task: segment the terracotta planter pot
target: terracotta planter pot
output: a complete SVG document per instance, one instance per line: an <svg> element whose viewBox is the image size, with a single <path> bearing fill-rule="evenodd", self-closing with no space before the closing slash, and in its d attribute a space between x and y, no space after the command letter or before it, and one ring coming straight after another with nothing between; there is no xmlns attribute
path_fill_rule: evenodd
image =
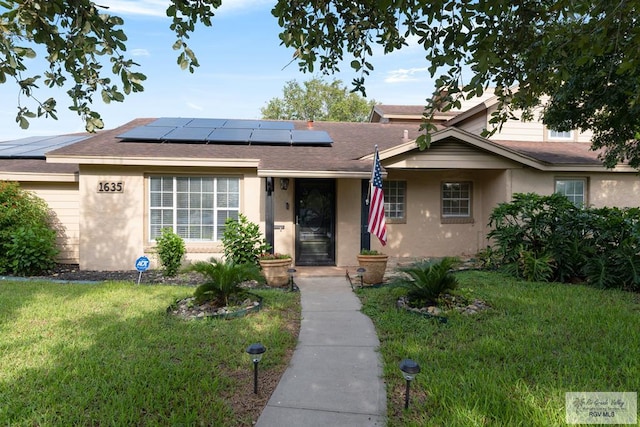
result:
<svg viewBox="0 0 640 427"><path fill-rule="evenodd" d="M283 287L287 285L289 281L289 275L287 271L290 268L292 261L291 257L286 259L260 260L259 262L263 273L269 286L278 287Z"/></svg>
<svg viewBox="0 0 640 427"><path fill-rule="evenodd" d="M382 283L386 269L388 259L388 255L357 255L359 266L364 267L366 271L363 276L363 282L370 285Z"/></svg>

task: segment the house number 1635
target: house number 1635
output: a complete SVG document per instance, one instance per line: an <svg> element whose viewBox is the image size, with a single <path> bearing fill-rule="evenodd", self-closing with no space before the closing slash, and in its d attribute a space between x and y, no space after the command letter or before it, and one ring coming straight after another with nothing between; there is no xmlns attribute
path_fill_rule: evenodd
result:
<svg viewBox="0 0 640 427"><path fill-rule="evenodd" d="M124 186L123 182L119 182L101 181L98 186L98 192L103 193L122 193L124 188Z"/></svg>

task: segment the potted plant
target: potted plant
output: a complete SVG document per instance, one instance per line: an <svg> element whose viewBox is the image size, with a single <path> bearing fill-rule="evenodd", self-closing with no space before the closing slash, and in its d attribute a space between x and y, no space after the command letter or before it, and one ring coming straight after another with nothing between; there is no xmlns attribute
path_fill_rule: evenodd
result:
<svg viewBox="0 0 640 427"><path fill-rule="evenodd" d="M370 285L382 283L387 266L388 256L375 250L362 249L360 253L357 257L359 265L365 269L363 276L363 282Z"/></svg>
<svg viewBox="0 0 640 427"><path fill-rule="evenodd" d="M259 263L268 285L275 287L282 287L287 285L289 281L289 274L287 270L291 267L292 260L291 256L287 254L273 253L262 253L259 257Z"/></svg>

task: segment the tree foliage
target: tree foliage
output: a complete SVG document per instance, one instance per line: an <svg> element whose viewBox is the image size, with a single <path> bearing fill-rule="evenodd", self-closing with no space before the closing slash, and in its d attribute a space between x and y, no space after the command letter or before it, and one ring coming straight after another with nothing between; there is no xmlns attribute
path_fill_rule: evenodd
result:
<svg viewBox="0 0 640 427"><path fill-rule="evenodd" d="M368 101L358 94L349 91L347 87L343 86L341 80L333 80L330 84L318 78L313 78L301 84L294 80L288 81L283 88L283 98L272 98L261 110L263 118L268 119L335 121L362 122L367 120L372 109L375 104L374 100Z"/></svg>
<svg viewBox="0 0 640 427"><path fill-rule="evenodd" d="M516 2L509 0L436 0L427 2L422 0L397 1L393 0L355 2L348 0L321 1L311 0L297 1L293 8L289 1L279 0L273 11L283 29L280 36L283 44L297 50L301 70L314 71L317 63L323 73L337 70L346 53L353 54L352 68L362 74L353 81L355 89L364 93L364 79L374 69L370 61L375 45L381 45L385 54L417 42L423 48L431 75L437 77L438 95L427 99L427 115L459 106L461 99L480 95L489 86L497 87L498 109L491 120L497 131L505 121L514 118L531 119L544 94L552 97L542 110L542 120L549 128L559 130L590 129L594 132L593 149L605 148L604 163L611 168L619 161L627 160L636 168L640 166L640 47L639 7L637 2L624 0L607 1L583 0L527 0ZM429 132L418 141L426 148L430 142ZM433 130L433 126L426 121L423 126ZM462 77L470 72L468 81Z"/></svg>
<svg viewBox="0 0 640 427"><path fill-rule="evenodd" d="M334 0L277 0L272 11L282 29L280 36L282 44L295 50L299 67L302 71L329 73L337 71L347 56L358 77L353 79L354 89L365 95L365 77L374 69L371 59L377 46L386 54L416 43L423 49L431 75L436 77L437 96L428 96L426 116L458 106L461 99L480 95L489 85L497 88L498 108L491 120L495 131L507 120L514 118L532 119L544 94L551 98L542 108L542 119L549 128L561 131L570 129L593 130L593 149L604 149L603 160L609 168L626 159L633 167L640 168L640 32L638 2L626 0L603 1L589 0L464 0L394 0L370 1ZM50 86L67 86L73 109L85 119L89 131L103 126L99 115L91 105L97 92L105 102L120 101L129 93L141 90L144 75L136 71L137 64L125 57L126 37L121 28L123 21L87 0L0 0L0 53L0 84L12 77L25 97L36 99L37 109L19 105L17 119L23 128L31 117L55 115L56 100L38 101L33 93L39 80ZM170 0L166 14L173 19L170 28L176 35L175 49L180 51L177 64L192 71L199 63L186 42L198 22L208 26L221 0ZM43 76L26 72L25 59L37 55L33 45L44 46L50 67ZM430 145L428 132L418 140L422 148ZM106 57L111 62L110 71L103 69ZM121 86L112 82L109 73L120 79ZM423 127L433 131L433 125L425 120Z"/></svg>
<svg viewBox="0 0 640 427"><path fill-rule="evenodd" d="M142 83L147 77L136 69L139 65L125 55L127 37L122 28L124 23L123 18L109 14L108 8L96 4L88 0L0 0L0 83L15 82L18 92L18 110L15 121L23 128L29 127L29 119L42 116L56 118L57 101L53 98L42 100L37 97L39 85L43 84L51 88L57 87L66 89L71 102L69 109L76 112L84 120L87 131L95 131L104 125L99 113L92 106L97 97L106 103L123 101L126 95L144 90ZM169 3L166 14L171 20L170 29L175 33L176 39L173 48L179 52L177 60L179 66L192 72L198 65L195 55L186 42L198 22L210 27L215 8L220 6L220 0L206 0L190 1L174 0ZM35 58L39 54L43 55L47 65L44 70L28 69L26 60Z"/></svg>

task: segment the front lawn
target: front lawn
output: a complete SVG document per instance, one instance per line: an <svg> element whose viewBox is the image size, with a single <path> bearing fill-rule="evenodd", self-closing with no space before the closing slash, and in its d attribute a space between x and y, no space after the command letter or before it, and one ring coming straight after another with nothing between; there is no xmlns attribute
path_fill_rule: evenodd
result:
<svg viewBox="0 0 640 427"><path fill-rule="evenodd" d="M264 308L257 313L233 320L185 321L166 315L166 309L173 301L193 294L194 288L175 286L151 286L112 282L101 284L57 284L42 282L1 282L0 287L0 425L32 426L37 425L251 425L256 419L284 369L296 344L300 316L299 295L273 290L255 290L263 298ZM261 342L268 349L259 365L260 380L258 396L253 394L253 366L244 349L253 342Z"/></svg>
<svg viewBox="0 0 640 427"><path fill-rule="evenodd" d="M460 294L486 301L492 308L473 315L449 314L447 324L396 308L393 292L389 287L359 290L364 312L374 320L381 343L385 380L387 385L389 426L565 426L565 392L597 391L640 392L640 295L614 290L602 290L580 285L521 282L500 274L484 272L459 272ZM397 366L404 357L418 362L422 370L411 385L411 402L408 410L404 410L405 383Z"/></svg>

